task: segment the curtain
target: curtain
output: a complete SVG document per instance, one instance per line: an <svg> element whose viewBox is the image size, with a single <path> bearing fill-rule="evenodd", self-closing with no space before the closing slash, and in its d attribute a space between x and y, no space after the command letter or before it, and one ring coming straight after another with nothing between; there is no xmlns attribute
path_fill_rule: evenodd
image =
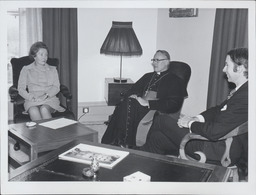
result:
<svg viewBox="0 0 256 195"><path fill-rule="evenodd" d="M42 9L40 8L20 8L19 11L19 38L19 56L23 56L28 55L29 50L31 46L34 42L41 41L42 41Z"/></svg>
<svg viewBox="0 0 256 195"><path fill-rule="evenodd" d="M223 101L227 96L230 90L230 88L234 88L234 84L228 83L225 75L222 71L224 67L225 63L226 55L228 51L234 48L241 47L248 47L248 9L216 9L215 24L214 29L212 49L210 69L208 90L207 107L208 108L216 105Z"/></svg>
<svg viewBox="0 0 256 195"><path fill-rule="evenodd" d="M77 8L43 8L42 11L43 35L43 40L49 48L49 57L59 58L60 62L59 72L60 78L60 82L68 87L72 94L72 100L71 104L73 113L77 119L77 105L78 107L77 98L77 71L78 67L77 63L78 57L78 46L77 23ZM64 104L63 98L60 98L62 103Z"/></svg>

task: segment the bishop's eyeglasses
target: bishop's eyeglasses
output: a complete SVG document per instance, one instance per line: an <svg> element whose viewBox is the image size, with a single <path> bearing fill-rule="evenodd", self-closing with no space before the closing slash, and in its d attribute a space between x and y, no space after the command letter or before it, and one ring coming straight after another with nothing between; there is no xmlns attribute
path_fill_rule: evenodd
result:
<svg viewBox="0 0 256 195"><path fill-rule="evenodd" d="M169 59L151 59L152 62L156 62L157 63L161 61L167 60Z"/></svg>

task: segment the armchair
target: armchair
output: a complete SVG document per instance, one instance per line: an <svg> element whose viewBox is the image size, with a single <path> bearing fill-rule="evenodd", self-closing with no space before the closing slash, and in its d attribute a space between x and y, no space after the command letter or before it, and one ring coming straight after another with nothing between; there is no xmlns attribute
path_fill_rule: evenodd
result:
<svg viewBox="0 0 256 195"><path fill-rule="evenodd" d="M139 146L143 145L146 141L146 138L149 130L153 122L153 118L155 115L156 114L165 114L155 110L150 110L140 122L137 129L136 141L136 145ZM177 76L183 80L185 84L185 87L187 87L191 74L191 69L189 65L183 62L177 61L171 61L170 64L169 71ZM167 114L169 115L169 116L178 120L179 117L181 112L182 107L180 110L174 113Z"/></svg>
<svg viewBox="0 0 256 195"><path fill-rule="evenodd" d="M12 58L11 61L13 73L13 84L9 89L9 94L12 102L14 106L14 114L13 119L14 123L24 122L29 121L31 120L28 114L24 112L24 108L23 103L24 105L24 100L19 94L17 89L20 72L24 65L25 66L30 64L34 61L29 58L29 56L23 56L25 57L17 58ZM64 117L68 118L73 119L75 118L74 114L71 110L71 103L72 95L69 91L69 90L66 86L61 84L60 87L60 93L56 95L59 96L61 93L66 99L66 105L60 105L65 108L65 112L56 112L52 114L53 118L60 117ZM59 65L59 60L55 58L48 58L47 62L49 65L58 67Z"/></svg>
<svg viewBox="0 0 256 195"><path fill-rule="evenodd" d="M237 164L233 166L229 166L231 165L230 154L231 145L234 137L242 135L247 133L248 135L248 121L247 121L234 129L230 132L224 136L219 139L218 141L225 141L225 145L226 147L221 160L221 165L225 167L229 167L232 171L233 181L237 181L239 180L238 169L240 165ZM187 143L192 140L200 140L209 141L208 139L200 135L192 133L188 133L182 140L180 146L180 151L179 149L180 157L181 159L185 159L189 160L196 161L196 160L192 158L185 153L185 148ZM207 162L207 158L203 152L199 151L194 153L197 153L200 157L199 163L200 162L204 163ZM248 167L244 168L247 169L247 168Z"/></svg>

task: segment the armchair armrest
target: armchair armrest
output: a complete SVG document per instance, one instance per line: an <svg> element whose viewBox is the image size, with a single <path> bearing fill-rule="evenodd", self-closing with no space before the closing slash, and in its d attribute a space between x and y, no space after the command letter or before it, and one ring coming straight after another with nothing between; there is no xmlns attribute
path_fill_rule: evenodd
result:
<svg viewBox="0 0 256 195"><path fill-rule="evenodd" d="M66 104L67 110L71 110L71 103L72 95L69 90L68 87L64 86L66 85L61 84L60 87L60 93L62 93L62 94L66 99Z"/></svg>
<svg viewBox="0 0 256 195"><path fill-rule="evenodd" d="M181 160L182 159L190 160L195 161L196 161L196 160L192 158L185 153L185 147L187 143L191 140L206 140L204 141L208 140L208 139L200 135L193 133L188 133L188 134L184 136L181 142L179 152ZM195 153L197 153L200 157L199 163L200 162L205 163L206 161L206 157L204 153L200 151L196 151Z"/></svg>
<svg viewBox="0 0 256 195"><path fill-rule="evenodd" d="M231 145L234 137L248 132L248 121L246 121L246 122L237 127L224 136L217 140L219 141L224 140L226 145L226 147L223 155L221 161L222 166L227 167L230 165L231 161L229 155ZM207 141L208 139L200 135L193 133L188 133L182 140L180 146L179 152L180 154L180 158L189 160L196 161L196 160L192 158L185 153L185 147L187 143L191 140L202 140ZM197 153L200 157L199 163L200 162L206 162L206 157L204 153L200 151L196 151L195 153Z"/></svg>
<svg viewBox="0 0 256 195"><path fill-rule="evenodd" d="M19 95L17 88L15 85L11 86L9 89L9 94L11 99L12 100L10 101L16 105L20 105L24 103L24 98Z"/></svg>
<svg viewBox="0 0 256 195"><path fill-rule="evenodd" d="M69 90L65 85L61 84L60 87L60 91L63 95L65 97L68 99L72 99L72 95Z"/></svg>
<svg viewBox="0 0 256 195"><path fill-rule="evenodd" d="M18 96L18 91L16 86L12 85L9 89L9 93L11 100L12 103L15 102Z"/></svg>
<svg viewBox="0 0 256 195"><path fill-rule="evenodd" d="M248 132L248 121L246 121L246 122L237 127L227 134L218 140L223 140L228 138L231 137L232 137L243 134Z"/></svg>

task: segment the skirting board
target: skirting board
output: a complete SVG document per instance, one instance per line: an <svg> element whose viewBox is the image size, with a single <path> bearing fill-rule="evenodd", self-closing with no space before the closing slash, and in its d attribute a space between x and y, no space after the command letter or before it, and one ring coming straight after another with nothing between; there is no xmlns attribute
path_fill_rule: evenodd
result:
<svg viewBox="0 0 256 195"><path fill-rule="evenodd" d="M106 102L79 102L78 105L78 116L79 122L87 124L94 124L103 123L106 121L108 121L109 117L113 112L115 108L115 106L108 106ZM89 108L89 112L85 114L83 112L83 108L85 108L85 107Z"/></svg>

